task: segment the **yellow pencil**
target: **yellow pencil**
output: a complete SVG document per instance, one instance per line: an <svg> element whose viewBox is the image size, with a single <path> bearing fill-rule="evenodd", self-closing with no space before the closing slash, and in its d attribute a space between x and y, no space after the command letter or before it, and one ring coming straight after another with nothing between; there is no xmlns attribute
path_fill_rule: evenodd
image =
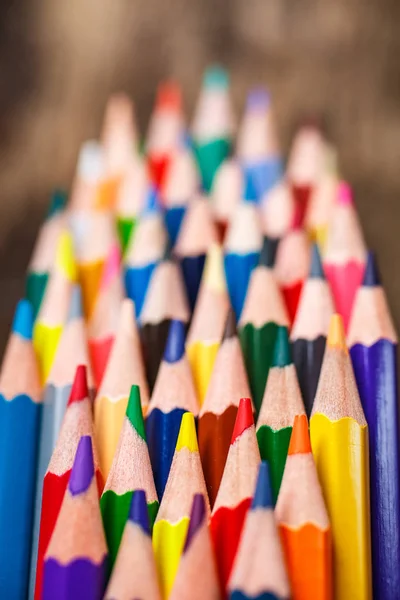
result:
<svg viewBox="0 0 400 600"><path fill-rule="evenodd" d="M194 417L192 413L186 412L183 416L174 456L166 486L153 531L153 544L163 598L168 598L174 582L187 533L190 517L192 501L195 494L202 494L206 500L206 510L208 516L210 511L206 487L201 465L198 447Z"/></svg>
<svg viewBox="0 0 400 600"><path fill-rule="evenodd" d="M201 406L205 397L223 332L229 308L229 302L224 271L222 247L215 243L210 246L207 256L198 297L190 329L188 333L186 344L186 351L191 367L198 398Z"/></svg>
<svg viewBox="0 0 400 600"><path fill-rule="evenodd" d="M338 600L348 599L355 600L368 600L372 599L371 582L371 565L369 495L368 429L359 397L346 343L342 319L336 313L331 319L324 359L310 423L311 444L332 527L334 554L334 597Z"/></svg>

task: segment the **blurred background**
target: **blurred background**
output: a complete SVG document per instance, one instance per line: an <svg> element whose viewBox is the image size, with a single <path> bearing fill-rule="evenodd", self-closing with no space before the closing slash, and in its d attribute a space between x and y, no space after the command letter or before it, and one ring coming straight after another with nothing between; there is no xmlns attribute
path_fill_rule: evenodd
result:
<svg viewBox="0 0 400 600"><path fill-rule="evenodd" d="M81 141L98 136L106 99L112 91L124 90L134 98L140 129L145 131L157 84L163 77L176 77L182 85L189 118L206 64L219 61L231 71L233 102L238 113L242 109L247 88L258 83L266 85L272 93L283 150L287 151L298 121L310 113L322 117L329 138L338 146L342 173L354 186L356 200L368 244L376 250L396 322L400 324L400 277L396 276L400 258L400 174L400 3L396 0L318 0L28 0L0 2L0 217L0 345L4 344L16 300L23 290L23 276L50 191L56 185L69 187Z"/></svg>

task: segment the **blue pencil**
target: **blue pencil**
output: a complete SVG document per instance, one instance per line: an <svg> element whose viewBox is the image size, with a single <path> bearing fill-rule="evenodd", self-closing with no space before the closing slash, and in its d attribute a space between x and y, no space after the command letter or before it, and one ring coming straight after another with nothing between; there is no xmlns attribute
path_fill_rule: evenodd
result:
<svg viewBox="0 0 400 600"><path fill-rule="evenodd" d="M189 410L196 416L198 412L197 398L190 368L185 352L185 324L180 321L175 320L171 322L163 359L161 363L148 411L146 423L146 432L156 488L160 502L163 495L174 453L183 414Z"/></svg>
<svg viewBox="0 0 400 600"><path fill-rule="evenodd" d="M28 300L21 300L17 307L0 374L0 438L1 442L0 461L0 598L7 600L26 600L28 587L35 488L37 452L41 405L41 391L38 367L32 344L33 310Z"/></svg>

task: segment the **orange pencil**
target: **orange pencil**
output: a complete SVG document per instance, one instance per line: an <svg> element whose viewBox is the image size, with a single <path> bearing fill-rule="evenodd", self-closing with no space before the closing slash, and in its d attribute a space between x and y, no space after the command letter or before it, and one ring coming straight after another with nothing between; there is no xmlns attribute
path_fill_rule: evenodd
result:
<svg viewBox="0 0 400 600"><path fill-rule="evenodd" d="M242 353L236 327L235 316L231 308L226 321L224 334L218 351L206 396L199 415L198 432L200 453L211 506L213 506L220 484L226 462L240 398L245 397L250 397L250 391Z"/></svg>
<svg viewBox="0 0 400 600"><path fill-rule="evenodd" d="M125 299L122 304L118 329L101 385L94 404L95 431L101 470L105 479L108 477L118 442L127 406L129 394L132 384L136 384L140 387L142 406L145 413L149 399L149 395L141 352L139 336L136 325L134 311L134 306L131 300Z"/></svg>
<svg viewBox="0 0 400 600"><path fill-rule="evenodd" d="M330 524L311 449L309 437L307 417L303 414L295 417L284 473L275 511L276 517L279 524L282 541L286 558L293 600L331 600L333 596L332 565L332 541Z"/></svg>

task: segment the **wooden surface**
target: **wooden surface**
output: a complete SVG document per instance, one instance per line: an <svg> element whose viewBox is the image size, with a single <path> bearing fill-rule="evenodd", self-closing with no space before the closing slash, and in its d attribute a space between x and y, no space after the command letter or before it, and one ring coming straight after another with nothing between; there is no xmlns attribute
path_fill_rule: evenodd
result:
<svg viewBox="0 0 400 600"><path fill-rule="evenodd" d="M338 145L343 173L355 186L357 203L369 244L376 249L396 321L400 324L400 279L397 275L400 251L397 229L400 215L400 67L398 59L400 48L400 3L395 0L364 2L358 0L104 0L22 0L18 3L6 0L0 4L0 65L2 76L0 99L0 280L2 287L0 298L0 346L4 343L16 299L22 292L22 278L50 189L57 184L69 186L79 145L85 138L97 135L106 98L111 91L123 89L134 95L139 120L143 128L147 122L156 84L163 76L175 76L182 82L189 115L197 94L202 70L209 62L220 61L231 70L234 101L238 111L242 108L247 87L263 82L273 93L283 147L286 151L296 123L303 115L316 114L323 118L330 137Z"/></svg>

